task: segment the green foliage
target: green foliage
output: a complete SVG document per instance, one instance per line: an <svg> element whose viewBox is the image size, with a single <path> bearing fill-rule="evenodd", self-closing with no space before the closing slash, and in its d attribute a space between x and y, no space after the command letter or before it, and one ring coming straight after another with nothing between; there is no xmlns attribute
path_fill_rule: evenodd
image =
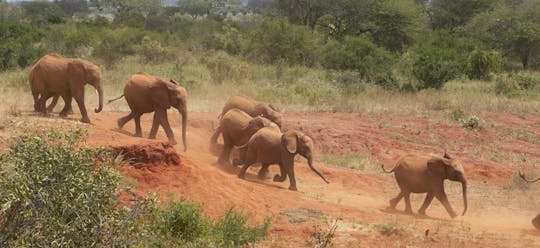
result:
<svg viewBox="0 0 540 248"><path fill-rule="evenodd" d="M245 216L241 213L236 211L232 206L226 211L225 215L218 220L212 231L213 235L217 238L219 247L237 247L246 245L257 241L266 236L270 222L270 218L266 218L263 224L252 227L247 227L247 221L250 216Z"/></svg>
<svg viewBox="0 0 540 248"><path fill-rule="evenodd" d="M496 80L495 89L495 93L498 94L508 96L514 96L519 93L522 89L521 87L515 79L511 77L507 76L498 76Z"/></svg>
<svg viewBox="0 0 540 248"><path fill-rule="evenodd" d="M224 52L220 51L213 54L215 55L205 57L203 61L209 71L214 83L218 84L222 84L226 80L232 80L235 82L242 82L249 77L249 72L247 63L237 58L231 56Z"/></svg>
<svg viewBox="0 0 540 248"><path fill-rule="evenodd" d="M447 29L452 30L459 26L463 26L477 14L488 10L494 6L498 1L490 0L434 0L428 5L427 10L429 13L431 22L431 26L435 29Z"/></svg>
<svg viewBox="0 0 540 248"><path fill-rule="evenodd" d="M158 212L158 217L156 221L155 227L159 233L165 237L169 237L173 239L177 239L183 242L194 242L208 235L210 224L206 218L201 213L201 207L193 203L186 201L179 201L177 202L169 202L164 209Z"/></svg>
<svg viewBox="0 0 540 248"><path fill-rule="evenodd" d="M137 49L142 56L143 62L148 63L152 63L161 62L172 59L172 54L169 48L162 46L160 42L154 40L148 36L144 36L139 49Z"/></svg>
<svg viewBox="0 0 540 248"><path fill-rule="evenodd" d="M235 55L239 54L241 51L241 35L239 31L236 27L229 25L222 25L220 30L216 31L207 39L203 40L203 44L208 48L213 49L223 50L230 54Z"/></svg>
<svg viewBox="0 0 540 248"><path fill-rule="evenodd" d="M253 61L265 63L275 63L279 61L285 61L290 64L297 64L310 65L314 64L316 43L318 39L315 33L310 32L306 27L291 24L286 18L278 18L276 19L265 19L260 26L249 32L244 50L245 55Z"/></svg>
<svg viewBox="0 0 540 248"><path fill-rule="evenodd" d="M21 5L25 12L26 17L30 20L33 25L40 26L46 26L46 25L63 23L65 21L66 15L62 10L57 4L51 2L41 1L36 1L34 2L23 2Z"/></svg>
<svg viewBox="0 0 540 248"><path fill-rule="evenodd" d="M186 1L181 1L179 5L179 10L181 13L190 15L193 19L195 19L199 16L201 16L205 14L209 14L212 6L212 1L208 0L184 0Z"/></svg>
<svg viewBox="0 0 540 248"><path fill-rule="evenodd" d="M387 75L390 71L395 60L392 54L383 48L377 47L368 37L362 36L346 36L343 42L332 40L327 43L322 50L321 55L321 64L325 67L330 69L351 70L355 70L359 72L361 77L368 80L376 80Z"/></svg>
<svg viewBox="0 0 540 248"><path fill-rule="evenodd" d="M0 228L2 246L67 246L86 247L95 242L99 244L105 241L102 228L108 228L102 225L115 219L110 210L116 207L115 188L118 184L119 174L107 166L93 167L94 160L103 152L98 149L79 148L75 151L85 134L82 130L66 134L52 132L46 135L26 135L21 137L15 146L11 147L11 152L3 156L1 160L0 195L1 217Z"/></svg>
<svg viewBox="0 0 540 248"><path fill-rule="evenodd" d="M44 54L44 50L35 44L37 43L41 37L41 33L35 28L29 25L21 23L4 22L0 22L0 71L6 70L17 66L24 67L31 64Z"/></svg>
<svg viewBox="0 0 540 248"><path fill-rule="evenodd" d="M481 128L483 121L482 119L475 115L473 115L466 118L464 118L459 120L461 123L462 127L470 129L476 129Z"/></svg>
<svg viewBox="0 0 540 248"><path fill-rule="evenodd" d="M524 72L519 72L511 76L517 83L520 87L521 89L525 90L529 90L540 89L540 74L538 73L532 72L528 72L522 71Z"/></svg>
<svg viewBox="0 0 540 248"><path fill-rule="evenodd" d="M94 49L93 54L96 58L103 60L107 68L112 68L118 60L119 60L124 56L131 55L136 52L135 48L141 41L145 33L137 29L129 28L117 28L119 29L109 30L103 33L102 39Z"/></svg>
<svg viewBox="0 0 540 248"><path fill-rule="evenodd" d="M499 72L502 68L503 62L502 57L499 52L493 51L487 51L476 48L469 54L465 68L465 72L469 79L475 79L490 80L490 73L494 73Z"/></svg>

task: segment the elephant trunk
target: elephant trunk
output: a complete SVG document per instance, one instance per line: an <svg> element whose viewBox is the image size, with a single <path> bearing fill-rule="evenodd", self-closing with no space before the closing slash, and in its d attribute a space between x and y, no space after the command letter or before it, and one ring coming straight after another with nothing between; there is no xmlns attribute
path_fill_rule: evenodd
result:
<svg viewBox="0 0 540 248"><path fill-rule="evenodd" d="M318 169L313 166L313 160L311 155L307 158L308 160L308 164L311 169L318 175L327 183L330 183L330 181L325 178L325 177Z"/></svg>
<svg viewBox="0 0 540 248"><path fill-rule="evenodd" d="M467 180L463 177L461 178L462 188L463 194L464 208L462 215L464 215L466 212L468 207L467 196Z"/></svg>
<svg viewBox="0 0 540 248"><path fill-rule="evenodd" d="M103 107L104 96L103 95L103 86L100 84L99 84L95 87L98 94L99 100L99 104L98 108L95 109L95 113L98 113L102 111Z"/></svg>
<svg viewBox="0 0 540 248"><path fill-rule="evenodd" d="M179 107L179 111L182 118L182 139L184 148L184 152L187 151L186 133L187 131L187 108L185 105Z"/></svg>

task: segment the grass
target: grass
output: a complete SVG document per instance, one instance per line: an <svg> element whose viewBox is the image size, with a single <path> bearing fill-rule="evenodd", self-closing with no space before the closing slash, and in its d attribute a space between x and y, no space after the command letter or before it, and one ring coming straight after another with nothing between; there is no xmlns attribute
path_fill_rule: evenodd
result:
<svg viewBox="0 0 540 248"><path fill-rule="evenodd" d="M323 155L321 159L323 163L337 166L360 170L362 170L366 169L369 164L369 162L367 158L362 155L358 153L353 152L345 155L327 154Z"/></svg>

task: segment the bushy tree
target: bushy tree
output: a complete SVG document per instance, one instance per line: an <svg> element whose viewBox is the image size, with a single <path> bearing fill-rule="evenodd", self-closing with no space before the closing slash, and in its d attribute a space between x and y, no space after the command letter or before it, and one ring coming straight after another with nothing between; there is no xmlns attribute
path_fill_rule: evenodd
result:
<svg viewBox="0 0 540 248"><path fill-rule="evenodd" d="M7 22L0 22L0 71L15 67L17 66L24 67L29 65L43 55L44 50L36 44L40 39L42 35L37 29L27 24Z"/></svg>
<svg viewBox="0 0 540 248"><path fill-rule="evenodd" d="M445 29L452 30L459 26L463 26L477 14L491 9L500 0L431 0L427 6L427 10L429 14L432 28L435 29Z"/></svg>
<svg viewBox="0 0 540 248"><path fill-rule="evenodd" d="M120 28L111 30L104 33L100 42L94 47L93 54L96 57L100 59L105 63L106 67L111 68L123 57L127 55L131 55L135 53L135 46L140 44L143 37L144 37L144 33L139 30L131 28Z"/></svg>
<svg viewBox="0 0 540 248"><path fill-rule="evenodd" d="M379 47L373 43L369 37L363 36L346 36L342 42L335 40L330 41L324 47L321 53L320 60L322 65L326 68L344 70L354 70L359 72L362 78L370 80L376 80L390 71L395 59L392 54L383 48Z"/></svg>
<svg viewBox="0 0 540 248"><path fill-rule="evenodd" d="M477 48L469 54L466 64L465 72L469 79L478 79L489 80L490 73L497 72L502 69L503 61L502 57L499 52L493 51L488 51Z"/></svg>
<svg viewBox="0 0 540 248"><path fill-rule="evenodd" d="M57 24L65 22L66 14L57 4L50 2L23 2L21 5L24 10L26 18L30 20L33 25L42 26L53 24Z"/></svg>
<svg viewBox="0 0 540 248"><path fill-rule="evenodd" d="M473 37L490 47L501 51L509 56L518 58L522 64L523 68L528 69L530 58L540 56L540 0L532 0L530 1L519 1L518 3L506 4L501 4L492 11L485 12L474 17L464 30L465 35Z"/></svg>
<svg viewBox="0 0 540 248"><path fill-rule="evenodd" d="M84 0L55 0L54 3L58 5L67 15L71 16L76 13L78 12L85 13L89 11L88 5L88 1Z"/></svg>

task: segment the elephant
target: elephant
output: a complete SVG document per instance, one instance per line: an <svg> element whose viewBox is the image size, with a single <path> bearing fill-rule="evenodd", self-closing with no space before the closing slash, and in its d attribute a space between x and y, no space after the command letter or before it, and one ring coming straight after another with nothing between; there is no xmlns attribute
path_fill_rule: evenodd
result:
<svg viewBox="0 0 540 248"><path fill-rule="evenodd" d="M141 72L137 72L129 79L124 88L124 94L114 99L107 101L110 103L124 97L129 105L131 112L117 121L118 127L122 128L129 120L134 119L136 128L135 133L135 137L142 137L142 131L140 121L141 114L154 112L153 122L149 136L150 139L155 139L159 126L162 126L166 134L171 145L177 144L172 130L169 123L167 115L167 110L172 106L178 110L182 118L182 139L184 147L184 151L187 151L186 135L187 121L187 91L182 87L177 84L175 80L157 77Z"/></svg>
<svg viewBox="0 0 540 248"><path fill-rule="evenodd" d="M391 210L395 208L401 198L405 198L405 212L412 214L410 199L409 200L410 193L428 193L418 213L424 215L434 196L442 203L446 210L453 219L457 216L448 201L444 188L444 179L461 182L463 194L464 208L462 215L466 214L467 208L467 182L462 165L446 153L442 158L438 157L426 158L412 154L405 155L399 159L394 167L388 172L382 164L381 168L387 173L394 173L395 178L400 189L399 195L389 201Z"/></svg>
<svg viewBox="0 0 540 248"><path fill-rule="evenodd" d="M296 154L299 154L307 159L310 168L327 183L331 183L318 169L313 166L313 154L314 146L313 141L310 137L299 131L288 131L282 134L268 127L264 127L257 131L249 140L246 144L241 147L241 159L235 161L235 165L240 164L244 164L237 176L242 179L245 178L246 170L254 163L260 162L263 166L259 174L260 178L265 172L270 164L279 164L281 175L276 174L272 181L281 182L285 181L288 175L290 183L289 190L297 191L296 182L294 171L294 158Z"/></svg>
<svg viewBox="0 0 540 248"><path fill-rule="evenodd" d="M99 67L85 60L74 58L67 58L52 54L48 54L41 58L32 68L29 74L29 82L34 101L34 110L38 112L46 113L54 107L59 95L63 98L65 105L59 115L65 117L71 110L71 102L73 97L78 104L82 117L81 121L85 123L91 123L87 113L84 101L84 86L88 83L95 87L99 97L99 105L95 112L100 113L103 107L103 88L101 71ZM45 108L47 99L54 96L55 98L49 107Z"/></svg>
<svg viewBox="0 0 540 248"><path fill-rule="evenodd" d="M531 222L536 229L540 230L540 214L539 214L534 218L533 218ZM530 183L535 182L540 180L540 177L538 177L535 179L530 180L525 178L524 174L520 171L519 172L519 176L525 181Z"/></svg>
<svg viewBox="0 0 540 248"><path fill-rule="evenodd" d="M224 148L219 158L218 162L222 164L228 161L233 146L239 146L244 145L255 132L264 127L268 127L273 129L277 132L280 132L279 127L273 122L261 116L252 117L243 111L235 108L232 108L223 115L220 121L220 128L224 142Z"/></svg>
<svg viewBox="0 0 540 248"><path fill-rule="evenodd" d="M218 117L220 120L226 112L227 113L230 109L235 108L241 110L245 112L249 115L253 117L261 115L262 116L277 124L280 129L282 126L282 115L276 107L271 104L269 104L255 100L246 96L236 95L229 98L225 104L223 108L222 112ZM222 128L218 127L211 139L211 144L216 144L220 133Z"/></svg>
<svg viewBox="0 0 540 248"><path fill-rule="evenodd" d="M540 177L538 177L535 179L530 180L525 178L524 174L520 171L519 170L519 175L524 181L529 182L535 182L540 180Z"/></svg>

